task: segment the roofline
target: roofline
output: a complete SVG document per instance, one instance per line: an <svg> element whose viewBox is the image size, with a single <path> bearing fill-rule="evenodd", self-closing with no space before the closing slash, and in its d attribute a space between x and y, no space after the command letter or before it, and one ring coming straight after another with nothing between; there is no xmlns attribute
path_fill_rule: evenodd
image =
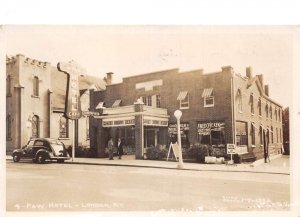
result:
<svg viewBox="0 0 300 217"><path fill-rule="evenodd" d="M149 73L145 73L137 75L135 75L122 78L124 79L138 77L142 76L147 75L153 74L166 72L171 71L175 71L179 72L179 68L173 68L169 69L163 70L151 72Z"/></svg>

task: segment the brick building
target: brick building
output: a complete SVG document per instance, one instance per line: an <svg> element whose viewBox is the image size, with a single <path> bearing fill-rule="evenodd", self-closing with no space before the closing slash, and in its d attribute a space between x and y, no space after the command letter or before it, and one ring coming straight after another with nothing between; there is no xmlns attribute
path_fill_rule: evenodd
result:
<svg viewBox="0 0 300 217"><path fill-rule="evenodd" d="M28 58L23 55L19 54L15 56L6 57L6 149L8 153L15 149L25 145L29 138L44 137L59 138L68 146L73 145L74 132L74 128L64 114L65 96L67 79L67 75L57 70L56 66L52 66L50 63ZM84 76L79 78L79 85L81 96L81 102L83 111L89 111L89 106L90 102L89 89L100 90L105 88L105 83L103 80L89 76ZM83 116L76 124L77 145L90 147L89 132L89 117Z"/></svg>
<svg viewBox="0 0 300 217"><path fill-rule="evenodd" d="M237 151L240 158L254 158L259 159L264 157L264 153L271 155L281 153L282 143L282 106L269 98L269 87L263 83L263 75L253 76L250 66L246 70L246 76L235 73L231 66L226 66L220 71L212 73L203 73L203 69L185 72L181 72L177 69L173 69L123 78L122 83L111 84L112 73L108 73L106 90L91 91L91 109L100 112L101 115L91 119L90 132L91 146L95 148L99 157L104 157L107 141L110 136L114 138L120 137L124 138L126 147L135 150L136 158L143 158L146 149L151 146L170 144L170 134L176 134L176 119L173 114L176 109L182 110L181 124L182 146L186 149L190 146L197 143L210 145L219 150L225 152L226 144L233 143L237 144Z"/></svg>

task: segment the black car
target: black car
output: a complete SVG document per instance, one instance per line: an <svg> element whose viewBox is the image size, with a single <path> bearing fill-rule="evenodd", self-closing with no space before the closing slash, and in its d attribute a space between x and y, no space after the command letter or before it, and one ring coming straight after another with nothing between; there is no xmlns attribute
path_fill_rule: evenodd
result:
<svg viewBox="0 0 300 217"><path fill-rule="evenodd" d="M37 139L32 139L28 141L27 145L26 145L20 149L15 149L12 154L13 160L15 162L19 162L21 158L26 159L32 159L33 161L34 162L39 163L43 163L47 160L57 160L58 163L62 163L66 160L70 159L70 157L64 145L60 140L47 138L35 138Z"/></svg>

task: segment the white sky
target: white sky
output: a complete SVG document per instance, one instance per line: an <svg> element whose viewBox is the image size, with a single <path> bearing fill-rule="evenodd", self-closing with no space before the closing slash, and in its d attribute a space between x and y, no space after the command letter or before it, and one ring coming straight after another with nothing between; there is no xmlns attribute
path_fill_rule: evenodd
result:
<svg viewBox="0 0 300 217"><path fill-rule="evenodd" d="M6 53L10 55L21 53L28 57L51 62L54 66L59 62L73 59L86 69L88 74L94 75L103 78L106 72L114 72L114 83L121 82L122 77L179 67L181 71L203 68L205 73L221 70L222 66L231 65L237 73L245 74L245 67L252 66L254 74L264 74L265 84L269 84L270 97L284 106L291 106L291 87L293 55L293 32L296 27L272 26L248 27L242 26L133 26L26 26L5 26L6 44Z"/></svg>

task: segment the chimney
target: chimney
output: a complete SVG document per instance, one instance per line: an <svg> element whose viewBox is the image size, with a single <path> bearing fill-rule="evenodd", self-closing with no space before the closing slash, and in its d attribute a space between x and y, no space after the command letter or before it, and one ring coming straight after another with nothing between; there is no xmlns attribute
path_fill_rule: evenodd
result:
<svg viewBox="0 0 300 217"><path fill-rule="evenodd" d="M222 72L231 72L232 73L233 72L233 68L229 65L230 66L226 66L222 67Z"/></svg>
<svg viewBox="0 0 300 217"><path fill-rule="evenodd" d="M265 91L265 95L269 96L269 85L265 85L264 87Z"/></svg>
<svg viewBox="0 0 300 217"><path fill-rule="evenodd" d="M111 85L112 83L112 78L113 72L109 72L105 74L107 74L107 75L105 79L107 85Z"/></svg>
<svg viewBox="0 0 300 217"><path fill-rule="evenodd" d="M264 87L263 80L263 75L261 74L259 75L257 75L260 82L262 86L263 87Z"/></svg>
<svg viewBox="0 0 300 217"><path fill-rule="evenodd" d="M250 67L246 67L246 75L248 78L252 78L252 67L248 66Z"/></svg>

